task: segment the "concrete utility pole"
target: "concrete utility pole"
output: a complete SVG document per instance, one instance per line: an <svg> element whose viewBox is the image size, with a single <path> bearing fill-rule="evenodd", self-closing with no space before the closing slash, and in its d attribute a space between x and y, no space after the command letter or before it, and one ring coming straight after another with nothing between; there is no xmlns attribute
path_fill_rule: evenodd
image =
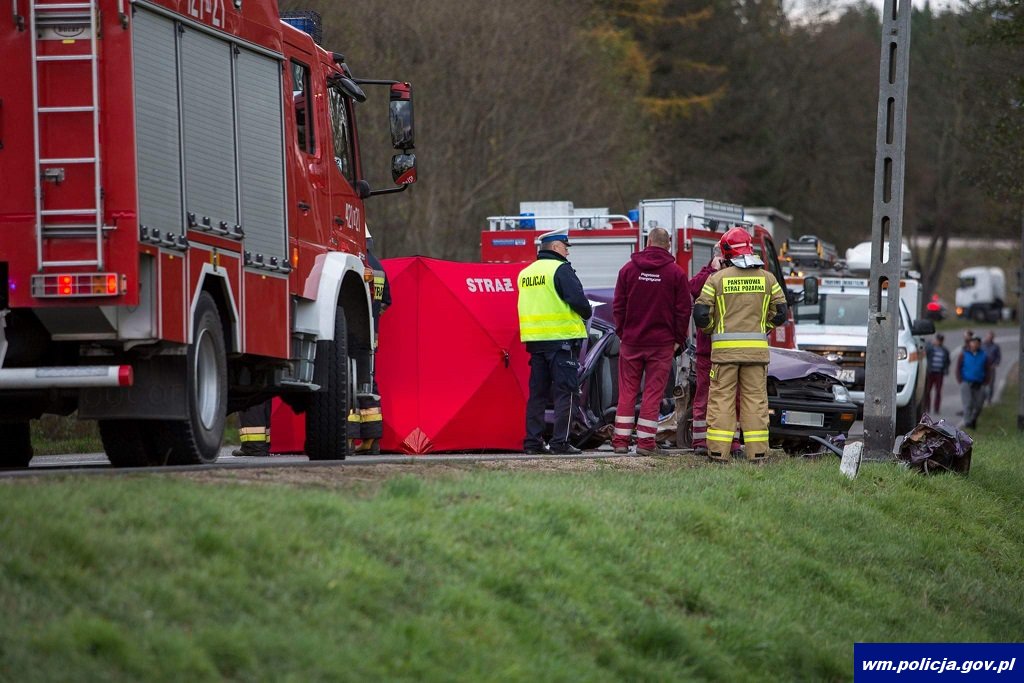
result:
<svg viewBox="0 0 1024 683"><path fill-rule="evenodd" d="M1024 202L1020 209L1021 231L1020 256L1021 260L1018 266L1018 303L1016 312L1020 326L1018 368L1018 406L1017 427L1018 431L1024 431Z"/></svg>
<svg viewBox="0 0 1024 683"><path fill-rule="evenodd" d="M895 439L896 343L899 321L899 284L901 273L902 235L907 95L909 76L911 0L885 0L882 16L882 31L872 232L872 260L870 272L870 291L864 413L865 460L890 460ZM883 286L887 282L890 294L883 299ZM888 245L888 259L883 258Z"/></svg>

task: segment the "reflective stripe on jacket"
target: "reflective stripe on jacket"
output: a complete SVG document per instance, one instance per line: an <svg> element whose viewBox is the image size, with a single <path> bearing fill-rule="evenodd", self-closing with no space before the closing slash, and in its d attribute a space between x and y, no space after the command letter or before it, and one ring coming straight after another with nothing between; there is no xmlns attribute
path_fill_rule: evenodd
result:
<svg viewBox="0 0 1024 683"><path fill-rule="evenodd" d="M768 344L766 334L773 326L771 322L779 304L785 304L785 297L781 287L771 273L760 268L741 269L732 265L711 275L702 287L696 303L711 307L711 325L704 330L711 334L711 359L717 363L767 363L769 359Z"/></svg>
<svg viewBox="0 0 1024 683"><path fill-rule="evenodd" d="M586 337L586 327L580 316L559 296L555 286L555 273L563 262L552 259L539 259L521 271L518 277L519 292L518 299L518 308L521 340L525 342L538 341L581 339Z"/></svg>

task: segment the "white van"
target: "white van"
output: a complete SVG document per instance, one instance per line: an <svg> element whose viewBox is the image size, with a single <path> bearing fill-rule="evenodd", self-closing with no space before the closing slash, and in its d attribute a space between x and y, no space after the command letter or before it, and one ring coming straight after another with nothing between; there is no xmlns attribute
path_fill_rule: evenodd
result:
<svg viewBox="0 0 1024 683"><path fill-rule="evenodd" d="M867 279L840 277L819 277L818 282L818 302L813 304L798 304L795 311L796 335L798 348L819 354L841 366L839 378L848 386L853 402L863 407L865 395L865 370L868 332L869 288ZM898 330L895 399L897 408L896 431L903 434L914 427L923 411L926 370L925 343L924 336L935 332L932 321L918 320L912 312L920 302L920 283L910 279L901 281L900 321ZM786 284L793 288L803 286L789 279Z"/></svg>

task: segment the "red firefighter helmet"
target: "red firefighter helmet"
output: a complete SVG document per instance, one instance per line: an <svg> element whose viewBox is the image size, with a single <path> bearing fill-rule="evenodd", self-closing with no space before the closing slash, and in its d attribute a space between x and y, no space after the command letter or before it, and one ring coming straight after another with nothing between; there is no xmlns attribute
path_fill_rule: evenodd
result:
<svg viewBox="0 0 1024 683"><path fill-rule="evenodd" d="M724 258L730 261L736 266L742 268L749 268L763 265L760 258L755 254L750 234L742 227L737 226L728 230L723 236L720 241L721 250Z"/></svg>

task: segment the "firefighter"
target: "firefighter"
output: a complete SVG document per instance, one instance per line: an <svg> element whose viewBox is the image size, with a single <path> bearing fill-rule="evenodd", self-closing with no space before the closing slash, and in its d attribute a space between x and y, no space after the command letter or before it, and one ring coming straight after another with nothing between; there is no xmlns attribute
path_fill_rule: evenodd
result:
<svg viewBox="0 0 1024 683"><path fill-rule="evenodd" d="M375 379L369 391L360 392L357 396L358 410L350 413L348 435L350 440L361 439L360 443L353 451L358 454L376 455L380 453L380 440L383 436L383 425L379 389ZM392 303L390 287L383 265L373 253L374 243L367 225L365 231L367 251L366 256L368 265L373 270L372 313L374 329L374 353L379 341L379 323L380 317Z"/></svg>
<svg viewBox="0 0 1024 683"><path fill-rule="evenodd" d="M696 339L696 386L692 404L692 445L695 456L708 457L707 438L707 409L710 385L711 359L711 337L698 327L695 335ZM689 287L692 298L696 300L709 277L724 266L720 245L715 244L712 260L697 273L689 282ZM736 458L741 452L738 432L733 439L729 453Z"/></svg>
<svg viewBox="0 0 1024 683"><path fill-rule="evenodd" d="M271 399L250 407L239 413L239 435L241 444L239 448L232 451L232 455L236 457L264 457L269 455Z"/></svg>
<svg viewBox="0 0 1024 683"><path fill-rule="evenodd" d="M521 339L531 355L530 366L529 396L526 412L526 435L524 439L524 452L528 454L577 454L582 451L569 443L573 397L579 394L578 357L583 339L587 336L585 321L591 317L592 309L577 275L567 259L569 252L569 238L566 230L555 230L541 235L537 260L520 272L518 278L518 309ZM554 427L549 446L544 443L545 411L552 390L554 395Z"/></svg>
<svg viewBox="0 0 1024 683"><path fill-rule="evenodd" d="M769 353L766 332L787 320L787 304L782 288L773 275L762 269L762 260L755 254L749 233L741 226L728 230L719 242L728 266L711 275L703 286L694 308L693 317L698 327L711 334L711 380L707 416L707 443L712 461L727 463L737 423L736 400L739 393L739 424L743 431L748 460L764 459L768 448L767 368Z"/></svg>

